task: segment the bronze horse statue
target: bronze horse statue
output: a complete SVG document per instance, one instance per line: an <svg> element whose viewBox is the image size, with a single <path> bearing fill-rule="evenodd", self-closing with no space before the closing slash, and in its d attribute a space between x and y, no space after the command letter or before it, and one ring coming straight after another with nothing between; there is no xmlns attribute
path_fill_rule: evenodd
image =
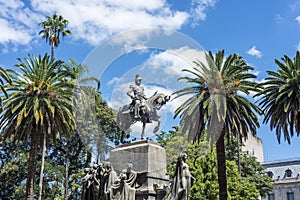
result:
<svg viewBox="0 0 300 200"><path fill-rule="evenodd" d="M147 123L152 123L152 121L156 121L158 125L154 128L153 133L155 134L159 130L160 122L160 116L158 116L157 111L158 110L165 104L170 100L170 96L164 95L165 94L155 92L153 96L150 97L145 100L145 105L141 106L139 110L140 119L138 119L134 118L134 102L128 105L124 105L124 106L120 108L117 114L117 123L119 127L120 127L122 131L121 141L123 144L124 140L124 136L129 139L130 133L128 133L128 131L131 126L132 125L138 121L142 121L142 132L141 137L142 141L144 138L145 128Z"/></svg>

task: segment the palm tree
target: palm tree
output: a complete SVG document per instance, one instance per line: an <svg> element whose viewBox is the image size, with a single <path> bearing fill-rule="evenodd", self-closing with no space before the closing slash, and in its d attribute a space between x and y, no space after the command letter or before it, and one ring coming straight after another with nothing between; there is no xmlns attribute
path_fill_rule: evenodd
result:
<svg viewBox="0 0 300 200"><path fill-rule="evenodd" d="M64 28L68 25L68 20L63 19L63 17L55 14L51 17L47 16L47 20L40 23L43 27L43 30L40 31L39 34L43 34L42 38L45 38L47 42L51 45L51 58L54 59L54 47L57 47L60 43L60 34L62 34L62 36L66 36L71 34L72 33ZM40 173L39 192L39 198L37 199L41 200L42 192L43 175L44 163L45 152L46 148L45 149L45 144L43 144L42 156L42 160ZM45 142L46 138L44 138ZM43 136L46 137L46 136L47 135Z"/></svg>
<svg viewBox="0 0 300 200"><path fill-rule="evenodd" d="M83 73L87 71L87 66L80 65L75 62L75 61L71 59L66 63L65 63L61 66L59 70L62 72L64 71L66 81L70 81L70 83L74 85L74 89L79 87L78 83L82 81L78 81L78 80ZM39 187L39 191L38 200L42 200L43 182L44 166L46 150L46 134L44 134L42 150L41 166L40 171ZM69 153L68 149L66 150L62 149L64 153L66 158L66 162L65 167L66 171L64 189L64 199L68 199L68 173ZM98 86L100 85L99 80L97 80ZM71 141L67 141L68 144Z"/></svg>
<svg viewBox="0 0 300 200"><path fill-rule="evenodd" d="M286 139L290 145L292 135L293 136L296 131L298 137L300 133L300 53L298 50L293 60L285 55L280 59L284 62L281 62L275 59L275 63L278 65L279 69L276 71L267 71L269 76L264 80L266 81L260 84L265 88L255 96L261 96L259 106L261 106L265 115L263 123L267 123L270 122L270 130L276 129L276 133L279 144L282 132L283 133L285 141Z"/></svg>
<svg viewBox="0 0 300 200"><path fill-rule="evenodd" d="M256 83L250 80L256 77L248 71L254 69L247 65L244 59L236 54L232 54L224 60L224 50L219 52L214 57L210 51L206 56L206 65L200 61L195 61L196 67L192 70L183 70L195 76L192 78L187 76L179 79L192 84L192 86L184 88L176 92L176 98L187 95L193 96L183 103L175 112L175 117L180 116L183 129L183 134L188 133L189 139L200 140L201 136L205 133L205 129L208 128L208 139L213 142L216 142L218 166L219 198L223 200L227 199L227 187L225 157L225 149L224 138L227 137L247 138L248 133L256 134L256 128L260 126L255 112L260 112L259 108L244 97L242 93L249 95L251 91L259 91L256 87Z"/></svg>
<svg viewBox="0 0 300 200"><path fill-rule="evenodd" d="M7 73L7 70L6 70L1 67L0 68L0 92L3 92L7 98L7 96L8 96L6 91L4 87L5 82L9 83L10 85L11 81L10 77ZM2 104L2 98L0 98L0 104Z"/></svg>
<svg viewBox="0 0 300 200"><path fill-rule="evenodd" d="M89 115L93 115L96 111L90 108L95 108L94 101L98 92L97 92L100 88L100 81L95 77L87 77L86 75L88 72L88 66L76 63L76 60L70 59L62 66L61 71L63 71L71 77L70 81L74 86L74 97L76 109L75 115L77 128L75 131L80 132L83 123L85 126L90 123L90 119L82 113L89 113ZM73 142L71 137L71 140L67 140L66 148L61 147L60 149L65 155L65 172L64 193L64 199L67 200L68 198L68 191L69 169L70 155L69 148ZM93 82L97 84L97 87L92 87ZM79 124L80 117L83 122ZM90 84L89 86L82 86L85 84ZM89 130L89 134L91 134L93 130ZM85 116L84 120L81 116ZM80 111L80 116L77 115ZM94 122L93 125L98 124ZM99 132L96 133L99 134ZM90 152L87 153L90 154Z"/></svg>
<svg viewBox="0 0 300 200"><path fill-rule="evenodd" d="M30 153L28 161L28 171L26 187L26 199L34 200L34 187L37 157L37 152L45 143L47 148L52 141L56 146L56 140L61 138L62 133L67 137L69 133L73 133L75 128L75 122L72 111L73 107L73 85L65 79L66 74L59 69L63 63L62 61L55 61L46 54L44 57L39 56L37 57L29 55L29 59L25 58L23 60L18 57L19 64L16 65L17 70L11 72L12 84L7 86L8 96L3 102L3 113L0 122L0 126L6 139L12 137L16 140L22 140L25 144L30 143ZM44 143L44 135L46 140Z"/></svg>
<svg viewBox="0 0 300 200"><path fill-rule="evenodd" d="M40 31L39 34L42 34L42 38L44 38L51 46L51 58L54 58L54 48L59 46L60 42L60 35L65 36L67 36L71 34L71 31L66 29L65 29L68 23L68 20L64 19L61 15L53 14L53 17L47 16L47 20L40 23L41 26L43 26L43 30Z"/></svg>

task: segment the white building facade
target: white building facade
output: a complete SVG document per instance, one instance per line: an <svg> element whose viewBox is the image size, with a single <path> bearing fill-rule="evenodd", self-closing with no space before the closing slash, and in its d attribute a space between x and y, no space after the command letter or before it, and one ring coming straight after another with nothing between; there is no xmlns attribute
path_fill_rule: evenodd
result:
<svg viewBox="0 0 300 200"><path fill-rule="evenodd" d="M274 188L275 189L264 198L261 199L266 200L300 200L300 157L299 159L295 159L279 161L267 162L262 164L263 167L265 167L268 174L273 179L275 184Z"/></svg>
<svg viewBox="0 0 300 200"><path fill-rule="evenodd" d="M300 158L296 159L283 160L279 161L264 162L263 145L261 139L256 136L249 135L242 150L248 152L250 156L256 157L259 162L265 167L268 174L273 179L274 183L274 190L265 197L259 199L264 200L300 200Z"/></svg>
<svg viewBox="0 0 300 200"><path fill-rule="evenodd" d="M243 141L245 146L242 147L242 151L248 152L248 154L252 157L256 157L257 161L261 163L264 161L263 149L263 145L262 141L258 136L250 134L248 134L248 138L244 141Z"/></svg>

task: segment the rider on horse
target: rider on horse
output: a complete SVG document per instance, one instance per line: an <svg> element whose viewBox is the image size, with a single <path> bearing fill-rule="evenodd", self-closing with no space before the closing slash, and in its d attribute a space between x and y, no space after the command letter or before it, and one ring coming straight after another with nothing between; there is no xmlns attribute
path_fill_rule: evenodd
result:
<svg viewBox="0 0 300 200"><path fill-rule="evenodd" d="M132 100L132 104L134 105L134 118L138 120L139 119L141 119L141 116L139 115L140 109L143 105L144 106L146 98L147 99L144 94L144 88L145 87L141 86L141 82L142 78L138 75L136 75L135 81L135 85L130 85L127 94Z"/></svg>

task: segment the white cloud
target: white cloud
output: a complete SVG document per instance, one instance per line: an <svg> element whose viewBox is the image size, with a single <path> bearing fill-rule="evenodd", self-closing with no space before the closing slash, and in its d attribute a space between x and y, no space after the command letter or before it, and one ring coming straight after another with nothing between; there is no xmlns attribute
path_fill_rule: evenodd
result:
<svg viewBox="0 0 300 200"><path fill-rule="evenodd" d="M130 70L121 77L111 79L110 83L115 82L112 80L118 80L113 89L112 92L109 104L113 108L117 110L124 105L128 104L132 101L126 94L130 84L134 84L134 78L137 73L143 78L142 85L144 86L146 98L152 96L156 91L167 95L171 95L172 100L162 107L162 109L158 112L162 120L161 129L164 125L164 120L172 115L173 116L176 109L184 102L192 96L188 95L174 99L175 95L172 94L182 88L190 86L183 82L176 79L185 75L182 71L182 69L190 69L195 66L192 62L198 59L205 63L204 56L204 50L196 50L185 46L177 49L171 49L159 52L155 51L153 52L143 65L137 67ZM141 124L139 123L131 127L134 136L139 137L139 133L141 132ZM155 122L151 124L147 124L146 132L150 137L155 124Z"/></svg>
<svg viewBox="0 0 300 200"><path fill-rule="evenodd" d="M127 2L118 0L108 1L109 0L100 1L94 0L90 1L80 0L72 0L62 1L58 0L46 1L32 0L32 6L43 13L48 14L55 12L62 15L70 21L69 28L73 33L74 40L82 39L93 45L97 44L104 39L112 35L112 34L137 28L148 27L162 27L172 29L178 29L187 21L188 17L187 13L170 9L168 4L163 0L145 1L147 2L135 0Z"/></svg>
<svg viewBox="0 0 300 200"><path fill-rule="evenodd" d="M116 7L121 7L125 8L129 10L132 10L145 9L149 11L155 10L161 8L163 5L164 7L164 1L158 0L152 0L148 2L141 3L141 1L139 0L132 0L128 1L120 0L106 0L106 3L110 5L112 5Z"/></svg>
<svg viewBox="0 0 300 200"><path fill-rule="evenodd" d="M9 23L7 20L1 19L0 20L0 27L2 27L1 30L0 43L6 43L13 42L11 43L18 42L24 45L28 43L31 39L31 37L24 29L16 27L14 27L14 25Z"/></svg>
<svg viewBox="0 0 300 200"><path fill-rule="evenodd" d="M204 55L204 50L196 50L185 46L181 48L177 49L168 50L157 54L152 54L149 59L144 63L147 64L152 64L154 68L158 65L164 67L164 71L167 73L171 74L173 76L180 76L183 74L182 70L185 69L191 69L196 66L192 63L197 60L202 60L200 61L205 62Z"/></svg>
<svg viewBox="0 0 300 200"><path fill-rule="evenodd" d="M206 15L205 11L209 8L214 6L216 4L217 0L192 0L192 4L190 14L191 12L191 16L192 24L195 25L197 24L199 20L205 20L207 15Z"/></svg>
<svg viewBox="0 0 300 200"><path fill-rule="evenodd" d="M111 79L107 84L108 85L113 85L117 83L119 83L117 82L121 79L117 77L115 77Z"/></svg>
<svg viewBox="0 0 300 200"><path fill-rule="evenodd" d="M117 84L114 87L111 97L111 102L110 104L113 108L118 110L121 106L130 103L130 98L126 94L130 84L134 84L134 78L136 74L139 74L143 79L142 83L145 89L145 93L146 97L153 95L157 91L166 95L170 95L174 92L188 86L183 82L178 80L178 78L190 74L186 74L181 71L184 69L191 69L196 66L192 62L198 59L205 64L204 55L204 51L199 51L186 47L182 47L182 48L170 50L158 53L152 53L147 61L141 66L130 71L119 78L114 78L108 83L116 82L112 80L118 80ZM177 108L189 97L185 96L185 97L176 99L170 102L166 105L164 109L173 114Z"/></svg>
<svg viewBox="0 0 300 200"><path fill-rule="evenodd" d="M153 27L162 27L166 29L178 30L185 24L189 22L194 23L200 20L204 20L206 16L205 12L207 8L211 7L215 4L216 0L193 0L190 9L180 11L175 9L165 0L154 0L148 1L132 0L128 1L118 0L67 0L63 1L57 0L32 0L26 4L20 0L11 0L13 1L0 0L1 14L0 13L1 25L1 29L0 44L4 45L10 43L16 46L28 44L40 37L36 34L40 31L39 23L44 20L46 15L51 15L56 12L57 14L61 15L70 22L67 28L72 31L72 39L77 40L82 40L92 45L96 45L100 42L116 33L130 30L138 28Z"/></svg>
<svg viewBox="0 0 300 200"><path fill-rule="evenodd" d="M247 54L258 57L259 58L261 58L262 54L261 51L257 50L256 47L257 46L253 46L252 48L247 51Z"/></svg>
<svg viewBox="0 0 300 200"><path fill-rule="evenodd" d="M21 1L17 0L12 0L8 1L4 0L0 0L0 3L3 4L4 7L9 8L16 9L20 7L23 7L24 5L25 4Z"/></svg>
<svg viewBox="0 0 300 200"><path fill-rule="evenodd" d="M2 52L8 51L8 45L12 45L11 50L17 50L17 46L22 45L28 45L33 41L34 37L37 33L37 27L42 15L38 14L34 12L29 8L25 6L23 2L18 0L14 0L10 1L0 0L1 13L0 16L0 28L1 26L0 43L3 45Z"/></svg>
<svg viewBox="0 0 300 200"><path fill-rule="evenodd" d="M299 50L300 52L300 41L299 41L296 48L298 52Z"/></svg>
<svg viewBox="0 0 300 200"><path fill-rule="evenodd" d="M295 19L297 22L298 23L300 23L300 16L297 16Z"/></svg>

